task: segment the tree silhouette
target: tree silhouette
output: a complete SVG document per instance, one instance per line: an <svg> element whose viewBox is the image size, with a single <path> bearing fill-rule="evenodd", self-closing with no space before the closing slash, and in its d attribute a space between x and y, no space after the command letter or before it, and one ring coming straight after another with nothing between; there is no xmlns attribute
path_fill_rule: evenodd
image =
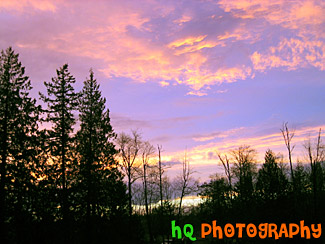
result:
<svg viewBox="0 0 325 244"><path fill-rule="evenodd" d="M317 216L318 208L319 194L321 194L323 183L324 185L324 180L322 171L323 171L321 164L321 163L325 161L325 148L321 140L321 129L319 129L319 132L314 146L310 138L306 141L305 141L304 145L303 145L307 153L307 155L310 165L311 172L310 173L310 180L312 183L313 194L314 210L314 215Z"/></svg>
<svg viewBox="0 0 325 244"><path fill-rule="evenodd" d="M143 169L142 173L143 187L145 204L146 216L149 233L150 238L150 242L153 242L152 228L151 225L151 218L149 214L149 210L148 193L148 186L150 182L149 183L148 177L149 179L148 173L148 169L150 169L149 161L151 156L155 153L155 148L148 142L144 142L141 149L142 163Z"/></svg>
<svg viewBox="0 0 325 244"><path fill-rule="evenodd" d="M47 89L47 96L40 93L41 99L47 104L47 108L45 111L47 115L45 121L51 123L52 127L49 131L49 141L50 153L56 169L55 174L57 174L60 187L61 200L60 205L62 211L62 215L65 225L67 224L69 211L68 192L68 176L71 176L75 165L73 151L73 126L75 123L75 119L73 113L77 109L79 95L74 90L73 85L75 82L75 78L68 72L68 64L65 64L56 71L57 76L52 78L51 82L43 82Z"/></svg>
<svg viewBox="0 0 325 244"><path fill-rule="evenodd" d="M193 177L194 170L193 169L190 165L190 163L187 157L187 152L185 152L183 161L182 162L182 169L181 174L177 175L176 184L176 188L180 193L179 198L178 215L178 219L181 217L182 213L182 205L184 197L190 194L195 192L197 189L198 183Z"/></svg>
<svg viewBox="0 0 325 244"><path fill-rule="evenodd" d="M292 159L292 153L295 147L295 145L292 145L292 138L294 137L295 133L295 131L293 130L290 131L288 127L288 122L284 123L283 124L283 125L281 129L280 129L283 136L286 147L288 151L288 156L290 167L291 179L293 183L293 185L295 185L294 178L293 166Z"/></svg>
<svg viewBox="0 0 325 244"><path fill-rule="evenodd" d="M35 136L38 128L37 124L39 112L39 107L36 107L36 100L30 97L29 93L32 88L29 78L25 74L25 69L18 59L19 55L15 53L13 49L10 47L4 51L1 51L0 62L0 124L1 150L0 154L1 158L0 175L1 173L0 186L0 221L1 237L5 240L8 230L5 225L10 215L14 214L16 218L15 220L18 224L23 214L27 209L25 204L28 199L27 192L31 187L31 176L30 175L31 169L28 164L35 155L34 146L37 139ZM10 209L15 213L9 213ZM7 194L10 190L10 196Z"/></svg>
<svg viewBox="0 0 325 244"><path fill-rule="evenodd" d="M139 164L137 164L137 158L140 154L140 150L142 145L141 136L137 131L132 131L132 135L128 135L124 133L119 134L117 140L117 144L119 148L119 151L121 159L121 166L127 177L128 189L128 204L129 216L133 215L132 214L132 185L138 178L138 174L137 169L138 171Z"/></svg>
<svg viewBox="0 0 325 244"><path fill-rule="evenodd" d="M273 151L269 149L265 154L265 161L264 163L258 172L257 182L256 189L260 197L265 201L270 201L275 200L283 195L287 194L286 193L285 189L289 188L288 187L288 181L285 174L278 164L279 159L276 156Z"/></svg>
<svg viewBox="0 0 325 244"><path fill-rule="evenodd" d="M121 175L117 168L117 162L114 157L117 152L112 141L116 136L110 123L109 110L105 108L106 99L102 97L101 93L99 89L99 85L94 77L94 73L90 69L90 76L84 83L79 102L79 112L80 128L76 135L76 141L80 164L80 174L79 178L80 186L78 189L79 196L82 195L81 202L81 206L86 205L86 220L89 231L91 228L91 224L90 220L95 216L99 217L103 215L108 216L117 215L119 211L123 211L126 201L125 189Z"/></svg>
<svg viewBox="0 0 325 244"><path fill-rule="evenodd" d="M239 195L240 199L245 202L249 201L252 197L254 192L254 180L256 173L256 167L255 163L256 151L249 146L241 146L231 151L234 162L232 169L235 177L238 179L235 185L235 190Z"/></svg>

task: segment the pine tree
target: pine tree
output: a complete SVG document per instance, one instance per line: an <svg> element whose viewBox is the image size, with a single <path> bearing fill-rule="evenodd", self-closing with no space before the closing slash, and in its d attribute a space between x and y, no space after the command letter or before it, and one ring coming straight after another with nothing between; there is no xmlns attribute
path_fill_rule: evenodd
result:
<svg viewBox="0 0 325 244"><path fill-rule="evenodd" d="M44 82L47 89L47 96L40 93L41 98L47 105L47 109L45 111L47 115L45 121L51 123L52 127L48 132L49 137L48 142L49 152L52 158L53 164L55 167L55 173L57 177L57 184L61 190L60 201L62 215L64 223L67 223L69 211L68 195L69 181L71 178L72 171L75 166L73 151L74 147L73 141L74 139L73 134L73 126L75 123L75 119L73 113L77 107L79 94L74 91L73 84L75 83L75 79L68 70L68 64L65 64L56 71L58 77L53 77L50 82Z"/></svg>
<svg viewBox="0 0 325 244"><path fill-rule="evenodd" d="M25 69L18 60L19 54L16 54L10 46L6 51L1 50L0 63L0 139L1 148L0 153L1 161L0 172L1 176L0 183L0 219L1 225L0 227L2 239L7 233L3 222L8 221L8 217L14 216L15 221L19 222L18 218L23 216L23 212L27 212L30 202L28 199L28 191L31 187L31 167L30 162L32 162L35 155L35 149L38 116L40 108L36 106L36 101L28 95L32 88L29 77L25 75ZM11 192L10 197L7 191Z"/></svg>
<svg viewBox="0 0 325 244"><path fill-rule="evenodd" d="M89 220L95 216L110 216L116 214L119 208L124 206L126 202L125 186L122 180L122 177L117 167L117 163L114 157L117 152L112 141L116 136L110 123L109 110L105 108L106 99L102 97L101 93L99 89L99 85L94 77L94 73L90 69L90 77L84 83L80 99L79 112L80 128L76 135L77 141L77 149L80 160L80 178L81 192L83 192L83 202L86 203L86 219L89 227Z"/></svg>
<svg viewBox="0 0 325 244"><path fill-rule="evenodd" d="M288 186L288 181L285 174L279 165L279 158L275 155L273 151L269 149L265 154L265 161L261 168L260 168L258 172L257 183L256 187L258 192L264 201L268 201L275 200L282 196L286 194L286 190Z"/></svg>

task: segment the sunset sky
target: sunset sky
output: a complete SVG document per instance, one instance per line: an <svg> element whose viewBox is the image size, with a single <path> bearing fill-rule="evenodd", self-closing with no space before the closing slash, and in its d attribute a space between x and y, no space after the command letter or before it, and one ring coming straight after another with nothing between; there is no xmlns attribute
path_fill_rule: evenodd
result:
<svg viewBox="0 0 325 244"><path fill-rule="evenodd" d="M67 63L77 80L75 87L77 91L81 90L82 84L92 67L111 113L112 124L116 132L128 132L132 129L140 129L144 138L154 145L161 144L164 150L163 159L176 165L174 173L178 171L185 149L198 177L205 179L220 168L217 164L216 151L225 152L239 145L247 144L258 150L260 161L267 148L286 153L280 130L284 121L289 123L289 127L296 130L294 158L303 160L302 144L306 138L316 136L319 128L325 128L325 1L319 0L294 1L280 0L222 0L218 1L200 0L146 0L94 1L0 0L0 50L12 46L19 54L34 87L32 95L38 98L38 91L45 92L44 81L49 81L55 74L56 69Z"/></svg>

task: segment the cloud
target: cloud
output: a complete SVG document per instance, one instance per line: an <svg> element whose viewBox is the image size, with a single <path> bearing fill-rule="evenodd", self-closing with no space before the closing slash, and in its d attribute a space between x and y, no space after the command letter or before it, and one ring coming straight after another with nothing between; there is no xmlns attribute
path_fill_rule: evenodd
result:
<svg viewBox="0 0 325 244"><path fill-rule="evenodd" d="M241 128L236 128L222 132L214 132L206 134L200 135L193 135L192 138L195 141L201 141L199 142L209 141L213 140L217 138L226 138L233 135L239 135L237 134L246 129L243 127L239 127Z"/></svg>
<svg viewBox="0 0 325 244"><path fill-rule="evenodd" d="M5 12L11 17L2 19L5 24L0 29L0 35L7 35L8 44L1 40L1 45L16 45L22 50L37 50L43 53L59 55L75 59L90 60L97 65L96 69L109 78L124 77L139 82L155 82L163 86L173 84L188 87L187 94L201 96L214 92L211 88L217 85L254 78L255 73L278 67L285 67L289 70L311 66L324 70L323 45L325 22L324 12L325 6L324 1L291 1L277 0L273 1L263 0L258 1L242 0L199 1L189 0L184 2L149 0L142 0L141 3L129 0L123 1L73 1L29 0L15 1L0 1L0 11Z"/></svg>
<svg viewBox="0 0 325 244"><path fill-rule="evenodd" d="M167 143L175 139L175 137L174 136L166 135L160 135L162 136L158 136L151 139L151 141L154 145L156 143L160 144L163 143Z"/></svg>
<svg viewBox="0 0 325 244"><path fill-rule="evenodd" d="M268 51L261 51L255 50L250 56L253 66L256 71L264 71L268 69L282 67L288 70L295 70L299 68L307 68L312 66L324 71L324 55L325 47L324 43L325 33L325 15L323 14L325 10L325 2L312 0L300 1L293 1L277 0L273 1L263 0L259 1L241 0L222 0L217 3L224 11L228 12L233 16L242 20L242 23L259 22L263 23L264 25L257 26L261 35L265 30L273 34L272 38L279 41L276 45L265 46L269 40L265 39L264 46L260 49Z"/></svg>
<svg viewBox="0 0 325 244"><path fill-rule="evenodd" d="M0 3L0 11L2 10L18 12L22 13L23 12L30 12L35 10L42 11L46 11L55 12L57 8L55 4L63 1L58 1L55 3L54 1L46 0L1 0Z"/></svg>
<svg viewBox="0 0 325 244"><path fill-rule="evenodd" d="M113 127L119 131L142 128L144 129L149 128L151 129L156 128L162 129L163 128L170 128L178 126L191 121L196 120L202 118L199 116L184 116L174 117L159 119L144 120L130 117L125 115L114 113L111 114L111 119ZM166 140L165 136L164 137Z"/></svg>
<svg viewBox="0 0 325 244"><path fill-rule="evenodd" d="M110 117L111 117L112 126L119 131L127 130L131 129L146 128L151 128L152 126L152 125L149 121L133 119L127 116L122 115L118 114L112 113Z"/></svg>
<svg viewBox="0 0 325 244"><path fill-rule="evenodd" d="M222 133L218 132L212 132L214 133L210 133L206 135L194 135L193 138L194 141L199 141L201 142L208 141L212 140L216 138L220 138L222 137Z"/></svg>
<svg viewBox="0 0 325 244"><path fill-rule="evenodd" d="M223 89L225 90L217 90L216 92L220 94L222 94L228 92L228 89Z"/></svg>
<svg viewBox="0 0 325 244"><path fill-rule="evenodd" d="M176 166L178 166L182 164L182 162L176 159L171 159L173 160L167 161L162 162L163 165L171 167Z"/></svg>
<svg viewBox="0 0 325 244"><path fill-rule="evenodd" d="M192 19L192 17L188 15L184 14L183 16L182 14L182 17L173 21L175 23L181 26L182 25L187 22L191 21Z"/></svg>
<svg viewBox="0 0 325 244"><path fill-rule="evenodd" d="M161 81L160 84L162 87L168 86L171 84L165 81Z"/></svg>
<svg viewBox="0 0 325 244"><path fill-rule="evenodd" d="M153 122L157 127L158 128L170 128L175 127L180 125L183 126L184 124L185 123L201 119L201 116L198 116L195 115L191 116L186 116L172 117L168 118L160 119L153 120Z"/></svg>
<svg viewBox="0 0 325 244"><path fill-rule="evenodd" d="M256 131L256 128L239 128L224 132L224 138L222 138L223 133L214 132L210 134L210 139L207 134L205 138L204 135L195 137L203 140L201 141L208 141L212 138L220 138L222 139L215 142L211 142L188 149L187 152L188 158L192 165L217 164L215 155L216 151L228 154L229 151L243 145L249 145L258 151L258 160L263 161L265 150L271 149L278 153L278 152L286 154L287 153L284 145L283 137L280 131L276 132L272 132L262 135L253 136L249 131ZM291 144L296 145L296 146L293 152L294 157L304 157L303 153L302 144L309 138L316 138L320 128L324 128L325 125L319 125L321 126L301 127L294 130L294 136ZM180 160L184 154L183 150L165 155L164 156L167 161L171 158Z"/></svg>
<svg viewBox="0 0 325 244"><path fill-rule="evenodd" d="M202 97L202 96L206 96L207 94L207 92L197 91L191 91L186 94L188 95L192 95Z"/></svg>
<svg viewBox="0 0 325 244"><path fill-rule="evenodd" d="M207 35L203 36L191 37L188 37L184 39L173 41L172 43L168 44L168 47L171 48L177 48L182 46L186 46L193 45L200 42L205 39Z"/></svg>
<svg viewBox="0 0 325 244"><path fill-rule="evenodd" d="M283 67L289 70L294 70L302 67L313 66L321 70L325 70L325 43L321 41L315 41L301 40L292 38L290 39L285 39L278 44L277 46L268 48L268 50L262 53L255 52L251 55L251 59L254 66L255 70L264 71L267 69Z"/></svg>
<svg viewBox="0 0 325 244"><path fill-rule="evenodd" d="M314 0L296 1L276 0L272 1L266 0L255 1L247 0L220 0L218 3L221 8L239 18L248 19L262 19L273 25L279 25L285 28L296 30L299 32L299 35L310 35L319 36L319 34L325 34L322 28L325 22L324 9L325 11L325 2Z"/></svg>
<svg viewBox="0 0 325 244"><path fill-rule="evenodd" d="M104 2L98 1L91 3L84 1L65 2L47 1L43 2L35 1L23 1L22 5L18 7L18 2L2 4L2 9L13 9L18 10L22 8L28 13L34 13L31 18L35 22L42 22L52 29L49 33L42 29L29 31L41 38L16 38L16 45L22 49L42 49L44 53L54 52L67 56L87 58L100 61L101 65L97 68L108 77L126 77L139 82L157 82L164 86L171 81L190 87L191 94L207 94L202 89L225 82L233 82L251 76L251 69L242 64L235 64L231 66L221 62L211 63L213 55L204 51L225 45L225 41L244 40L238 28L234 32L228 28L223 31L215 32L219 23L225 20L208 18L210 27L201 34L202 30L190 26L197 26L200 16L195 12L200 3L193 1L189 4L187 9L179 8L171 2L163 6L159 1L143 1L141 7L130 0L128 6L115 1ZM53 17L47 18L34 12L34 7L53 12ZM23 17L17 17L16 24L23 25ZM64 20L67 15L69 20L67 25L64 21L55 22L55 19ZM12 36L18 34L12 32Z"/></svg>

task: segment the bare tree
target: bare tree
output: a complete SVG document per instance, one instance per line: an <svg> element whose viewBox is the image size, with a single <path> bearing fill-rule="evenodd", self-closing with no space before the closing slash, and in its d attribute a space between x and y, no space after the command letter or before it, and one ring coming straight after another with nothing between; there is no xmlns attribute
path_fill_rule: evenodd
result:
<svg viewBox="0 0 325 244"><path fill-rule="evenodd" d="M161 158L162 146L160 145L157 146L158 150L158 164L159 180L159 185L160 201L162 207L163 201L163 191L162 180L163 174L164 172L162 167Z"/></svg>
<svg viewBox="0 0 325 244"><path fill-rule="evenodd" d="M195 191L196 187L197 187L197 183L191 176L194 172L192 168L191 169L190 164L187 158L187 153L185 152L184 158L182 164L182 171L180 175L178 175L177 180L177 184L179 189L181 193L180 195L180 199L178 211L178 219L181 215L182 209L182 203L183 199L186 195L190 194Z"/></svg>
<svg viewBox="0 0 325 244"><path fill-rule="evenodd" d="M292 152L294 149L295 145L292 145L291 143L293 136L294 138L295 131L293 130L290 131L288 127L288 122L284 123L283 124L283 125L281 129L280 129L282 133L285 143L287 150L288 150L288 154L290 166L291 177L292 179L293 185L295 185L294 182L294 175L292 163Z"/></svg>
<svg viewBox="0 0 325 244"><path fill-rule="evenodd" d="M167 176L164 177L165 170L170 167L162 164L161 156L162 150L162 145L157 145L158 153L158 169L159 183L159 187L160 207L161 205L160 212L160 225L164 227L164 222L165 220L164 215L168 212L166 206L169 206L167 201L168 201L171 195L172 190L171 189L171 185ZM165 235L163 234L161 239L165 240Z"/></svg>
<svg viewBox="0 0 325 244"><path fill-rule="evenodd" d="M142 150L141 148L142 154L142 158L143 174L142 176L144 191L145 204L146 210L146 214L149 215L148 204L148 179L147 170L149 166L150 168L149 163L150 157L154 155L155 151L154 147L148 142L144 142L142 145Z"/></svg>
<svg viewBox="0 0 325 244"><path fill-rule="evenodd" d="M154 147L148 142L144 142L141 149L142 153L143 174L143 178L142 176L143 181L144 195L145 203L146 215L149 233L150 239L150 243L153 243L153 238L151 226L151 220L149 215L148 198L148 189L147 168L150 167L149 164L150 157L154 155L155 151Z"/></svg>
<svg viewBox="0 0 325 244"><path fill-rule="evenodd" d="M164 198L163 200L169 201L173 196L174 188L173 190L173 185L168 176L164 176L162 179L162 186L163 198Z"/></svg>
<svg viewBox="0 0 325 244"><path fill-rule="evenodd" d="M307 139L304 144L304 148L306 149L308 156L308 158L311 164L312 169L318 161L319 163L325 159L324 146L322 143L321 138L321 129L320 127L318 134L315 144L316 145L311 145L314 143L312 143L310 138Z"/></svg>
<svg viewBox="0 0 325 244"><path fill-rule="evenodd" d="M229 186L230 194L231 200L232 198L232 175L230 165L229 159L226 154L223 156L218 152L217 151L217 155L224 168L226 176L227 177Z"/></svg>
<svg viewBox="0 0 325 244"><path fill-rule="evenodd" d="M245 201L251 199L254 189L254 183L253 181L256 174L256 165L254 164L256 160L256 156L257 152L249 146L243 145L235 149L230 152L233 158L234 162L232 169L233 173L237 177L238 181L235 185L241 199Z"/></svg>
<svg viewBox="0 0 325 244"><path fill-rule="evenodd" d="M164 199L167 200L169 199L171 195L170 192L172 190L168 189L171 187L168 177L164 175L167 169L171 167L170 166L164 165L162 163L161 156L162 150L162 146L160 145L157 146L158 152L158 167L159 185L159 192L161 207L163 204Z"/></svg>
<svg viewBox="0 0 325 244"><path fill-rule="evenodd" d="M321 172L322 170L320 163L324 161L325 159L325 155L324 146L321 141L321 129L320 127L319 131L315 144L313 145L310 138L307 139L303 145L307 153L311 168L311 178L313 190L314 204L314 208L315 214L317 211L317 203L318 183L319 179L322 174Z"/></svg>
<svg viewBox="0 0 325 244"><path fill-rule="evenodd" d="M119 148L119 151L121 159L121 166L123 170L127 176L128 184L128 196L129 214L131 217L132 213L132 185L138 178L137 173L139 166L137 162L137 159L139 155L142 143L140 134L137 131L133 130L130 136L124 133L119 134L117 138L117 144Z"/></svg>

